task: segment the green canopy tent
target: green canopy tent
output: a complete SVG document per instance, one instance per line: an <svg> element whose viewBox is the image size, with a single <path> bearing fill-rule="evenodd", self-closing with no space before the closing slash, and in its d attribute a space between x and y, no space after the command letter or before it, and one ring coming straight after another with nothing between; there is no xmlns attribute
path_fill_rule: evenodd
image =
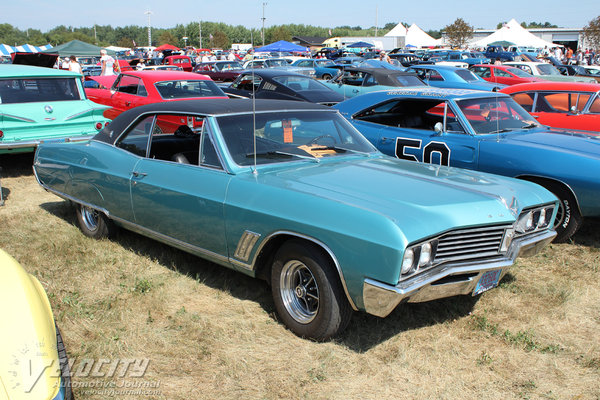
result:
<svg viewBox="0 0 600 400"><path fill-rule="evenodd" d="M57 54L61 57L67 57L73 55L79 57L90 57L95 56L100 57L100 50L103 48L81 41L77 40L73 40L66 43L49 49L43 52L49 54ZM109 55L115 56L115 52L110 50L106 50Z"/></svg>

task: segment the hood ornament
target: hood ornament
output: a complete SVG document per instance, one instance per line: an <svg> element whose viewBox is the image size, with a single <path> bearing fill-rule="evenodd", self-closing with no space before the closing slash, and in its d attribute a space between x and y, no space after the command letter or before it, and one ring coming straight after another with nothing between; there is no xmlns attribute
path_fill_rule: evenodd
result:
<svg viewBox="0 0 600 400"><path fill-rule="evenodd" d="M51 113L53 112L53 107L49 105L46 105L44 108L45 112L50 114Z"/></svg>

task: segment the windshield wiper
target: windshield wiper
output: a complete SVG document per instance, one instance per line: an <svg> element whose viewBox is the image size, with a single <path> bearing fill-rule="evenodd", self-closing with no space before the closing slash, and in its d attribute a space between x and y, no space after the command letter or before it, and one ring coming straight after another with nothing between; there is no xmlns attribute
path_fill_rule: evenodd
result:
<svg viewBox="0 0 600 400"><path fill-rule="evenodd" d="M270 150L272 151L257 152L256 155L258 157L296 157L304 159L314 160L318 162L320 161L314 156L303 155L295 153L285 152L277 150ZM246 156L248 158L253 158L255 153L247 153Z"/></svg>
<svg viewBox="0 0 600 400"><path fill-rule="evenodd" d="M505 128L491 132L489 132L493 134L500 133L505 133L510 132L514 129Z"/></svg>
<svg viewBox="0 0 600 400"><path fill-rule="evenodd" d="M538 124L535 123L531 123L527 125L521 127L521 129L529 129L533 128L538 127Z"/></svg>

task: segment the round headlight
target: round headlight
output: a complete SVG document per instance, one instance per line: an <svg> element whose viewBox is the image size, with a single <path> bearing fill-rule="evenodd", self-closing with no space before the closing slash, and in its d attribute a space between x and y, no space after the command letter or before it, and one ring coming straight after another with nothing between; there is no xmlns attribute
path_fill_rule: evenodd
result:
<svg viewBox="0 0 600 400"><path fill-rule="evenodd" d="M425 243L421 248L421 250L419 260L419 267L425 266L426 265L431 261L432 251L432 247L430 243Z"/></svg>
<svg viewBox="0 0 600 400"><path fill-rule="evenodd" d="M411 249L407 249L404 254L404 257L402 262L401 273L404 274L408 273L411 269L413 265L414 259L414 251Z"/></svg>

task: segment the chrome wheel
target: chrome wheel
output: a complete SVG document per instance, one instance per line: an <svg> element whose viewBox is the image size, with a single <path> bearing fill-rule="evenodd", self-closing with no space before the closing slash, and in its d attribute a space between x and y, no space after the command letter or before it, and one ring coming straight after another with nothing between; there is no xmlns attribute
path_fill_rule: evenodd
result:
<svg viewBox="0 0 600 400"><path fill-rule="evenodd" d="M99 222L98 224L99 218L98 211L82 205L81 208L81 213L82 221L85 226L89 231L93 232L98 230Z"/></svg>
<svg viewBox="0 0 600 400"><path fill-rule="evenodd" d="M281 270L280 279L280 292L285 308L293 319L302 324L310 323L317 315L319 308L319 289L314 276L308 267L303 263L297 260L291 260L286 263Z"/></svg>
<svg viewBox="0 0 600 400"><path fill-rule="evenodd" d="M562 200L561 200L557 209L557 212L553 227L556 230L563 222L565 218L565 207Z"/></svg>

